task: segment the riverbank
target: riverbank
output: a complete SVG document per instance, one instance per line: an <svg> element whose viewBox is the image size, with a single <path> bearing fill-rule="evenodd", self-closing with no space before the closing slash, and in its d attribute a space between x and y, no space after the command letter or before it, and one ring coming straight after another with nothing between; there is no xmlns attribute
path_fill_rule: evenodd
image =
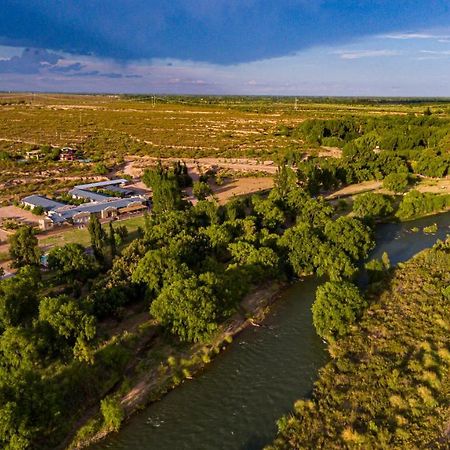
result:
<svg viewBox="0 0 450 450"><path fill-rule="evenodd" d="M145 373L140 372L124 382L114 390L117 396L118 403L123 410L123 422L127 422L134 413L160 398L185 380L201 373L203 368L226 347L232 338L251 325L259 323L267 314L274 302L284 290L285 284L265 286L255 290L244 299L240 311L227 321L208 345L195 345L180 348L173 342L166 346L152 347L147 354L138 356L142 363L147 361ZM391 246L387 249L394 265L399 259L406 259L411 256L400 256L406 253L419 251L420 242L425 241L432 245L434 237L423 235L420 241L409 232L412 225L391 224L382 226L380 237L382 243L377 250L371 257L381 257L378 253L386 250L386 245ZM114 430L103 427L103 422L97 406L95 414L87 416L83 422L84 426L80 431L76 440L72 442L71 448L81 448L99 441ZM421 221L419 225L428 225L435 221L433 216ZM411 241L406 248L401 242L405 239ZM438 220L441 230L446 220ZM164 355L158 359L154 357L155 353ZM405 229L399 236L395 230ZM258 333L265 328L253 328Z"/></svg>
<svg viewBox="0 0 450 450"><path fill-rule="evenodd" d="M160 399L184 381L199 375L206 366L233 341L233 338L247 328L253 326L259 327L273 305L288 286L286 282L274 281L254 289L242 301L237 312L225 322L214 336L209 343L194 344L187 348L183 348L173 353L162 363L148 372L126 380L116 389L109 393L109 397L114 398L122 411L121 424L126 423L134 414L150 404ZM100 410L97 409L78 422L78 430L70 443L61 448L76 449L85 448L100 441L110 434L119 430L106 426L103 422ZM152 358L152 348L147 356Z"/></svg>
<svg viewBox="0 0 450 450"><path fill-rule="evenodd" d="M347 336L330 344L329 351L332 359L319 373L311 399L302 398L294 403L294 412L278 420L278 437L266 450L280 450L288 448L425 448L448 449L450 442L450 409L448 403L450 384L448 375L450 370L449 335L450 312L448 307L449 291L450 239L414 256L407 262L398 266L390 277L382 282L382 290L369 295L370 305L358 324L354 325Z"/></svg>

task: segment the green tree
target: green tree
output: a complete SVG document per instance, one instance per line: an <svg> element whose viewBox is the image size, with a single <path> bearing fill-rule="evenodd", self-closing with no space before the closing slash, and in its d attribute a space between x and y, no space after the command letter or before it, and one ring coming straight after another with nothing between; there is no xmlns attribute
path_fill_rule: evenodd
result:
<svg viewBox="0 0 450 450"><path fill-rule="evenodd" d="M335 338L345 335L349 330L350 325L354 323L361 315L367 304L364 298L361 296L357 287L351 283L345 281L343 282L327 282L317 288L315 301L312 307L314 325L319 336L325 339Z"/></svg>
<svg viewBox="0 0 450 450"><path fill-rule="evenodd" d="M39 265L40 253L38 246L38 240L35 235L33 228L29 226L22 226L9 239L9 253L12 260L12 266L18 268L28 265Z"/></svg>
<svg viewBox="0 0 450 450"><path fill-rule="evenodd" d="M58 277L62 280L67 281L73 281L77 280L82 281L86 279L94 273L96 267L95 262L91 256L87 255L85 249L82 245L74 243L64 244L64 247L57 247L51 250L48 255L48 268L57 272Z"/></svg>
<svg viewBox="0 0 450 450"><path fill-rule="evenodd" d="M193 342L202 341L208 337L217 328L222 316L221 302L216 291L218 281L215 275L202 274L198 276L194 275L188 278L178 279L171 283L164 286L159 295L151 304L150 312L161 324L169 329L183 341Z"/></svg>
<svg viewBox="0 0 450 450"><path fill-rule="evenodd" d="M116 255L117 253L116 242L116 234L113 226L111 220L109 223L109 234L108 239L110 247L111 256L112 260ZM119 233L118 236L120 237Z"/></svg>
<svg viewBox="0 0 450 450"><path fill-rule="evenodd" d="M388 190L397 193L403 192L407 189L409 181L409 176L407 172L400 172L396 173L391 173L384 178L383 183L383 187Z"/></svg>
<svg viewBox="0 0 450 450"><path fill-rule="evenodd" d="M355 197L353 204L353 211L356 217L372 220L376 218L382 218L390 215L393 211L393 207L391 198L385 195L373 193L365 193Z"/></svg>
<svg viewBox="0 0 450 450"><path fill-rule="evenodd" d="M194 196L199 200L205 200L206 198L212 194L212 190L208 183L203 181L196 181L193 183L193 187L192 191Z"/></svg>
<svg viewBox="0 0 450 450"><path fill-rule="evenodd" d="M284 213L281 208L277 206L276 202L269 198L268 199L264 199L257 195L252 196L252 201L255 213L260 218L262 225L271 229L275 229L279 226L284 223L285 219Z"/></svg>
<svg viewBox="0 0 450 450"><path fill-rule="evenodd" d="M6 279L0 281L0 327L5 328L12 326L17 326L21 324L25 324L31 320L37 313L38 304L37 293L39 285L39 273L37 269L31 266L27 266L20 269L16 276Z"/></svg>
<svg viewBox="0 0 450 450"><path fill-rule="evenodd" d="M166 247L161 249L149 250L137 265L132 274L132 281L135 283L145 283L150 293L158 296L164 284L168 284L177 278L189 277L192 273L185 264L174 258Z"/></svg>
<svg viewBox="0 0 450 450"><path fill-rule="evenodd" d="M37 346L34 340L33 332L29 329L21 327L8 327L0 336L0 357L2 361L2 365L8 366L14 369L32 369L39 360L39 356Z"/></svg>
<svg viewBox="0 0 450 450"><path fill-rule="evenodd" d="M297 175L292 169L285 165L282 165L278 167L274 182L274 193L279 200L286 203L289 193L293 191L298 191L297 182Z"/></svg>
<svg viewBox="0 0 450 450"><path fill-rule="evenodd" d="M32 213L35 215L43 215L45 213L45 209L41 206L37 206L32 209Z"/></svg>
<svg viewBox="0 0 450 450"><path fill-rule="evenodd" d="M293 227L288 229L279 240L279 245L287 249L288 251L288 258L295 274L300 276L313 273L316 267L314 260L322 244L322 242L313 229L308 223L300 222Z"/></svg>
<svg viewBox="0 0 450 450"><path fill-rule="evenodd" d="M152 196L153 212L158 213L165 212L185 208L185 203L182 198L181 188L177 177L170 171L159 164L156 169L150 169L146 170L142 179L144 183L152 189Z"/></svg>
<svg viewBox="0 0 450 450"><path fill-rule="evenodd" d="M358 219L345 216L341 216L337 220L328 222L325 227L324 234L327 239L338 247L343 250L355 261L361 258L366 258L369 252L375 245L370 228L365 225Z"/></svg>
<svg viewBox="0 0 450 450"><path fill-rule="evenodd" d="M326 242L321 244L313 259L314 264L316 267L317 274L320 276L328 276L331 281L339 281L346 278L349 279L355 276L357 272L357 267L355 266L351 257L339 247L329 242Z"/></svg>
<svg viewBox="0 0 450 450"><path fill-rule="evenodd" d="M91 356L85 351L80 351L80 347L85 343L93 339L96 333L96 322L94 317L86 312L75 300L65 295L61 295L57 297L46 297L42 299L39 305L39 320L48 324L58 335L66 340L67 344L73 347L74 353L78 356L90 358Z"/></svg>
<svg viewBox="0 0 450 450"><path fill-rule="evenodd" d="M88 226L88 230L90 235L91 246L95 257L99 262L103 262L104 258L104 248L107 240L107 236L98 218L95 214L91 214L90 219Z"/></svg>
<svg viewBox="0 0 450 450"><path fill-rule="evenodd" d="M373 259L369 261L365 265L365 269L366 269L369 281L371 283L377 282L383 280L385 274L390 268L390 262L388 254L385 251L382 255L381 259Z"/></svg>
<svg viewBox="0 0 450 450"><path fill-rule="evenodd" d="M256 280L263 278L264 279L278 275L279 271L279 258L277 254L273 249L266 247L256 247L252 244L244 241L240 241L235 243L231 243L228 247L233 258L233 262L239 266L244 267L249 271L253 279Z"/></svg>
<svg viewBox="0 0 450 450"><path fill-rule="evenodd" d="M109 171L109 170L104 163L97 163L94 168L95 173L99 175L107 175Z"/></svg>
<svg viewBox="0 0 450 450"><path fill-rule="evenodd" d="M334 207L327 202L323 197L313 198L308 197L303 203L298 214L297 218L297 222L301 222L309 224L315 228L323 228L325 225L331 218L334 212Z"/></svg>

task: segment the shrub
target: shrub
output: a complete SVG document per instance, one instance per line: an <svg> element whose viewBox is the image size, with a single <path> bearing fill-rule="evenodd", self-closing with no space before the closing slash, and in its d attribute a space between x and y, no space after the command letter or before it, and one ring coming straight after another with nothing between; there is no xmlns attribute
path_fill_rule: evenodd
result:
<svg viewBox="0 0 450 450"><path fill-rule="evenodd" d="M124 413L123 409L118 400L112 397L107 397L101 401L101 413L102 413L105 425L109 429L114 431L118 431L122 422L124 418Z"/></svg>

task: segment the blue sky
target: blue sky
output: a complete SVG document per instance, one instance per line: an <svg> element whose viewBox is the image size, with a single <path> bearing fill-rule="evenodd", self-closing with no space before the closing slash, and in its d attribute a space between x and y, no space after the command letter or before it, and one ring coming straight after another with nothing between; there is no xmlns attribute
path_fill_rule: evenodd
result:
<svg viewBox="0 0 450 450"><path fill-rule="evenodd" d="M0 18L0 90L64 91L71 92L122 92L220 94L410 96L450 96L450 2L437 0L333 0L3 0Z"/></svg>

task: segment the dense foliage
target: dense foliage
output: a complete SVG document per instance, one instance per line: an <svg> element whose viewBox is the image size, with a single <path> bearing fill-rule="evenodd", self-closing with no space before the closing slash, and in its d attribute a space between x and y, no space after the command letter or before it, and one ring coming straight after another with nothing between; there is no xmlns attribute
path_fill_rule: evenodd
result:
<svg viewBox="0 0 450 450"><path fill-rule="evenodd" d="M438 195L430 193L422 193L414 190L407 193L403 198L396 213L397 217L403 220L406 219L410 219L424 215L440 211L450 207L450 195L448 194Z"/></svg>
<svg viewBox="0 0 450 450"><path fill-rule="evenodd" d="M449 295L450 273L450 241L436 245L433 249L423 252L395 271L394 277L386 282L382 293L369 298L371 304L358 325L351 328L348 335L329 346L333 360L322 369L311 399L296 401L294 415L279 419L279 436L269 448L273 450L315 448L333 449L354 448L374 449L391 448L426 448L447 449L449 444L448 432L450 383L450 334L448 328L450 321Z"/></svg>
<svg viewBox="0 0 450 450"><path fill-rule="evenodd" d="M89 226L93 256L78 244L67 244L48 253L48 270L43 274L35 266L35 236L20 229L12 240L29 242L32 253L22 252L23 245L18 245L22 268L17 276L0 282L0 329L1 405L0 416L7 420L0 428L0 443L11 448L49 447L58 442L76 417L92 402L99 402L101 395L123 372L129 353L127 346L114 339L104 341L103 334L108 320L119 319L135 304L146 304L152 318L171 339L188 342L208 342L222 323L233 313L251 286L272 279L315 273L340 281L352 278L357 271L357 262L366 256L373 246L371 229L357 218L337 217L333 207L320 198L312 198L299 184L294 171L286 167L280 168L273 191L267 196L233 200L223 207L213 201L199 200L195 206L184 203L179 185L185 181L183 166L176 165L169 169L160 167L145 175L154 189L154 213L146 217L143 233L126 246L120 245L121 228L110 225L107 233L96 217L92 217ZM106 429L116 429L121 421L121 411L116 400L104 400L101 408ZM94 382L83 385L86 380L101 372ZM55 383L58 387L56 394L49 389ZM103 373L112 362L115 369ZM41 402L32 401L38 392Z"/></svg>

